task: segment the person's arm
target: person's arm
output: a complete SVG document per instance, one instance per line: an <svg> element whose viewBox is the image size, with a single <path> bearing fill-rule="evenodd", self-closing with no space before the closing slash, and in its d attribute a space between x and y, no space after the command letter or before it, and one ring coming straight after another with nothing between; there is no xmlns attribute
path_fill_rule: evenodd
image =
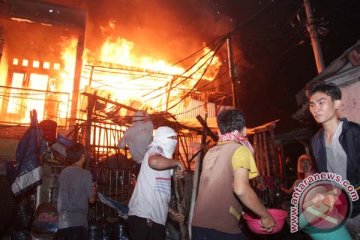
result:
<svg viewBox="0 0 360 240"><path fill-rule="evenodd" d="M180 168L180 171L184 170L183 169L183 167L180 161L173 159L167 158L161 155L157 154L157 155L150 156L148 161L150 167L156 170L163 170L175 168Z"/></svg>
<svg viewBox="0 0 360 240"><path fill-rule="evenodd" d="M242 203L260 217L261 224L264 231L271 232L275 224L274 220L260 200L252 188L249 183L249 170L245 168L239 168L234 171L234 184L233 186L235 194L238 196Z"/></svg>
<svg viewBox="0 0 360 240"><path fill-rule="evenodd" d="M89 200L90 203L94 203L96 201L97 197L97 190L98 186L96 182L94 182L92 186L92 193L88 200Z"/></svg>
<svg viewBox="0 0 360 240"><path fill-rule="evenodd" d="M281 190L287 194L289 194L289 195L293 193L296 186L303 180L299 179L296 179L298 180L295 180L293 184L289 189L284 189L286 188L281 187Z"/></svg>
<svg viewBox="0 0 360 240"><path fill-rule="evenodd" d="M118 145L116 146L120 149L124 149L126 146L126 141L125 136L121 138Z"/></svg>

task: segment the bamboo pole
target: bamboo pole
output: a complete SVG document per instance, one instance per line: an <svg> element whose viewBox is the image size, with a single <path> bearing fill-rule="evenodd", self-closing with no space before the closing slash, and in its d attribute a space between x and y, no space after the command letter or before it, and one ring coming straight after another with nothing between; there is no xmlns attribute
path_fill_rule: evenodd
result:
<svg viewBox="0 0 360 240"><path fill-rule="evenodd" d="M271 176L270 160L269 159L268 152L267 139L266 135L266 131L264 131L263 133L262 131L263 137L264 151L264 155L266 163L267 168L267 172L266 176Z"/></svg>
<svg viewBox="0 0 360 240"><path fill-rule="evenodd" d="M254 156L256 160L258 170L260 175L262 175L262 165L260 155L260 148L259 143L258 134L254 134L254 142L255 152L255 156Z"/></svg>
<svg viewBox="0 0 360 240"><path fill-rule="evenodd" d="M280 162L277 159L277 155L275 150L274 141L274 129L271 129L269 130L271 142L270 143L270 150L273 161L273 168L274 176L279 176L280 171L281 171L278 164Z"/></svg>
<svg viewBox="0 0 360 240"><path fill-rule="evenodd" d="M109 159L109 129L105 129L105 139L104 141L106 149L106 159Z"/></svg>
<svg viewBox="0 0 360 240"><path fill-rule="evenodd" d="M185 216L186 215L185 210L184 191L183 182L182 184L182 179L178 178L175 178L174 180L175 194L177 202L177 211ZM186 227L185 222L181 222L183 223L179 223L179 226L182 240L187 240L188 232L186 231L188 231Z"/></svg>
<svg viewBox="0 0 360 240"><path fill-rule="evenodd" d="M200 161L201 155L199 154L197 154L197 156L195 160L195 168L193 180L193 184L191 196L190 209L189 213L188 226L189 239L192 239L191 225L192 223L193 216L195 205L196 198L198 190L198 186L200 171ZM200 153L201 151L197 152Z"/></svg>
<svg viewBox="0 0 360 240"><path fill-rule="evenodd" d="M205 140L207 139L208 133L212 134L212 133L208 127L206 122L207 118L207 113L205 116L205 120L200 117L202 116L197 115L197 120L200 122L203 127L203 131L201 141L201 148L195 162L195 169L191 199L190 210L189 214L188 231L190 240L192 238L191 233L191 226L195 204L196 199L198 190L198 186L202 164L203 159L207 150L207 143L209 143ZM212 139L217 141L219 137L214 135L213 134Z"/></svg>
<svg viewBox="0 0 360 240"><path fill-rule="evenodd" d="M101 144L100 146L100 141L102 134L102 128L98 126L94 126L94 129L97 129L98 137L98 141L96 143L98 147L97 148L97 153L96 162L99 162L100 154ZM94 143L95 141L97 139L94 139Z"/></svg>
<svg viewBox="0 0 360 240"><path fill-rule="evenodd" d="M182 159L184 163L185 162L186 162L185 167L186 169L190 169L190 164L188 154L187 146L186 145L185 146L186 140L184 144L184 138L180 136L179 135L179 140L185 155L186 160ZM181 154L178 155L181 157Z"/></svg>
<svg viewBox="0 0 360 240"><path fill-rule="evenodd" d="M90 168L90 159L91 161L90 154L90 142L91 132L92 118L92 114L95 103L95 97L93 96L88 96L87 116L86 127L85 147L85 153L86 159L85 168L88 169Z"/></svg>
<svg viewBox="0 0 360 240"><path fill-rule="evenodd" d="M258 148L259 154L258 156L259 160L261 163L262 168L261 169L261 174L259 175L264 176L266 173L266 166L264 161L263 152L263 148L262 133L260 132L257 134L258 138Z"/></svg>

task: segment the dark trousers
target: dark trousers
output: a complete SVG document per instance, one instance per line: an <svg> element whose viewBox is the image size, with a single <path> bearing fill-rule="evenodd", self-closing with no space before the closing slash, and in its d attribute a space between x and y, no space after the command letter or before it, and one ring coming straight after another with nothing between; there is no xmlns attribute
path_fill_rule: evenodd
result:
<svg viewBox="0 0 360 240"><path fill-rule="evenodd" d="M135 216L129 216L128 218L128 222L131 240L164 240L165 238L165 226L154 222L145 218L143 218Z"/></svg>
<svg viewBox="0 0 360 240"><path fill-rule="evenodd" d="M87 240L88 238L87 228L80 226L77 227L72 227L61 229L58 230L55 239L58 240Z"/></svg>
<svg viewBox="0 0 360 240"><path fill-rule="evenodd" d="M192 240L239 240L245 240L247 239L243 233L233 234L231 234L219 231L212 229L205 228L199 227L192 227Z"/></svg>

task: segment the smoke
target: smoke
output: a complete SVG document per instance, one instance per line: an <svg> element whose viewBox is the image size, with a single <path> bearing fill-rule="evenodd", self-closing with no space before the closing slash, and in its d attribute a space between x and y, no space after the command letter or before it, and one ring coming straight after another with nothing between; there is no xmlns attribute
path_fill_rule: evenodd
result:
<svg viewBox="0 0 360 240"><path fill-rule="evenodd" d="M137 56L150 56L156 59L165 59L169 61L174 62L186 57L205 46L207 42L210 42L226 33L232 29L230 18L217 14L217 6L213 1L207 0L183 0L179 1L175 0L170 0L166 1L162 0L147 1L141 0L92 0L87 3L88 14L86 38L86 48L90 51L90 55L96 58L97 54L105 39L109 39L123 38L134 43L133 53Z"/></svg>

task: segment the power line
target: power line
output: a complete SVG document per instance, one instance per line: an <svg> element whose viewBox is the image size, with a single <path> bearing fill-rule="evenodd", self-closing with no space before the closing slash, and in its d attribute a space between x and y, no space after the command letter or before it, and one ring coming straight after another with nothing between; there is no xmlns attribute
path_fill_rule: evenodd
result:
<svg viewBox="0 0 360 240"><path fill-rule="evenodd" d="M221 46L220 44L216 50L214 50L214 53L205 70L202 75L197 82L190 91L186 94L176 103L167 109L168 110L169 110L175 107L176 106L186 98L196 87L206 72L211 63L215 56L215 55L220 48Z"/></svg>

